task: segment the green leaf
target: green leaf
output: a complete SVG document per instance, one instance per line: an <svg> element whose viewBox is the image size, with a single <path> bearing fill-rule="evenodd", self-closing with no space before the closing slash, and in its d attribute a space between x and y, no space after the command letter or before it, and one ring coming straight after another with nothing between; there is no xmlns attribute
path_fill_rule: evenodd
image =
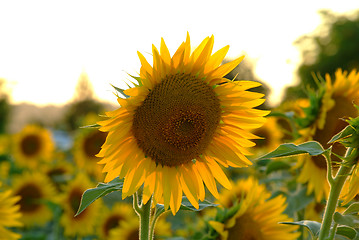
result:
<svg viewBox="0 0 359 240"><path fill-rule="evenodd" d="M341 131L332 137L330 141L327 143L330 144L334 143L344 138L346 138L353 134L354 131L353 128L349 125L347 126Z"/></svg>
<svg viewBox="0 0 359 240"><path fill-rule="evenodd" d="M166 238L166 240L187 240L185 238L181 237L169 237L171 238Z"/></svg>
<svg viewBox="0 0 359 240"><path fill-rule="evenodd" d="M186 196L183 196L182 198L182 202L180 208L180 210L195 211L200 211L208 207L215 207L219 204L215 204L210 202L206 200L202 201L199 201L199 208L197 209L191 204ZM158 216L165 212L163 204L157 204L156 207L156 214L154 215Z"/></svg>
<svg viewBox="0 0 359 240"><path fill-rule="evenodd" d="M123 89L116 87L115 86L111 84L112 87L118 92L126 98L127 98L131 97L129 96L124 93L124 89Z"/></svg>
<svg viewBox="0 0 359 240"><path fill-rule="evenodd" d="M309 195L307 195L307 188L302 188L287 196L287 203L288 203L287 207L285 211L288 215L293 215L293 213L295 213L305 208L310 203L314 200L314 198L313 194Z"/></svg>
<svg viewBox="0 0 359 240"><path fill-rule="evenodd" d="M343 215L338 212L335 212L334 215L334 221L339 224L342 225L348 226L354 228L359 228L359 217L355 215Z"/></svg>
<svg viewBox="0 0 359 240"><path fill-rule="evenodd" d="M339 235L347 237L347 239L355 239L357 238L357 234L356 230L350 227L346 226L340 226L337 228L336 235Z"/></svg>
<svg viewBox="0 0 359 240"><path fill-rule="evenodd" d="M359 211L359 203L357 202L352 204L343 212L343 215L353 214L357 214Z"/></svg>
<svg viewBox="0 0 359 240"><path fill-rule="evenodd" d="M134 76L130 74L127 74L138 82L139 83L135 85L139 86L142 86L142 79L139 77Z"/></svg>
<svg viewBox="0 0 359 240"><path fill-rule="evenodd" d="M321 144L315 141L308 141L310 142L306 142L299 145L297 145L290 143L281 144L278 148L271 152L259 158L259 160L264 159L282 157L290 156L307 153L313 156L323 154L325 151L321 145Z"/></svg>
<svg viewBox="0 0 359 240"><path fill-rule="evenodd" d="M206 200L202 201L199 201L199 208L197 209L194 207L192 205L187 198L188 197L184 197L186 196L182 197L182 201L180 209L181 210L196 211L200 211L208 207L215 207L219 205L210 202Z"/></svg>
<svg viewBox="0 0 359 240"><path fill-rule="evenodd" d="M315 221L305 220L301 220L303 221L293 222L280 222L281 224L298 225L306 227L308 229L312 236L312 238L315 238L319 236L320 226L321 228L321 223Z"/></svg>
<svg viewBox="0 0 359 240"><path fill-rule="evenodd" d="M266 174L268 174L275 171L282 170L286 170L291 168L290 164L285 162L276 160L277 161L272 161L267 165Z"/></svg>
<svg viewBox="0 0 359 240"><path fill-rule="evenodd" d="M93 125L82 126L79 128L98 128L102 126L98 124L91 124Z"/></svg>
<svg viewBox="0 0 359 240"><path fill-rule="evenodd" d="M88 189L84 192L82 196L80 205L78 210L76 214L74 215L76 216L78 215L97 199L106 195L114 191L121 191L123 186L123 179L119 179L118 177L108 183L100 183L94 188Z"/></svg>

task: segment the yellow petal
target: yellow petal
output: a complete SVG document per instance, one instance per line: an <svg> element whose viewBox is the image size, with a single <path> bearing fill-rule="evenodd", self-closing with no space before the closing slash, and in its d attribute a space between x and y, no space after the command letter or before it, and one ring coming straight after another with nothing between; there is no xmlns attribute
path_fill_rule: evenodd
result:
<svg viewBox="0 0 359 240"><path fill-rule="evenodd" d="M170 202L171 194L173 183L174 174L176 174L177 173L173 172L173 168L165 166L163 168L163 181L162 185L163 187L163 191L164 205L165 209L168 209Z"/></svg>
<svg viewBox="0 0 359 240"><path fill-rule="evenodd" d="M145 57L139 52L137 52L139 58L142 66L146 72L148 72L151 76L152 74L153 70L151 66L147 61Z"/></svg>
<svg viewBox="0 0 359 240"><path fill-rule="evenodd" d="M213 48L214 40L213 35L208 41L204 47L202 51L198 57L195 61L192 71L195 72L196 72L202 68L204 68L205 64L208 60L211 54Z"/></svg>
<svg viewBox="0 0 359 240"><path fill-rule="evenodd" d="M209 37L206 37L200 44L193 52L191 56L190 61L192 63L194 63L200 55L202 51L206 45L209 40Z"/></svg>
<svg viewBox="0 0 359 240"><path fill-rule="evenodd" d="M194 182L192 182L192 178L191 177L187 175L186 171L183 169L181 169L181 171L180 182L184 193L187 197L191 204L197 209L199 208L197 193L197 192L193 186ZM197 182L194 183L197 184Z"/></svg>
<svg viewBox="0 0 359 240"><path fill-rule="evenodd" d="M229 49L229 45L226 46L219 50L211 56L205 66L204 72L205 74L213 70L219 66L223 60Z"/></svg>
<svg viewBox="0 0 359 240"><path fill-rule="evenodd" d="M163 60L165 64L170 65L171 65L171 59L169 51L163 39L164 38L161 38L161 42L160 53Z"/></svg>
<svg viewBox="0 0 359 240"><path fill-rule="evenodd" d="M201 176L199 172L198 171L197 166L196 168L195 164L194 164L190 165L190 166L193 178L197 181L198 187L198 196L199 200L203 201L205 197L205 191L203 181Z"/></svg>
<svg viewBox="0 0 359 240"><path fill-rule="evenodd" d="M178 211L181 205L182 199L182 190L179 178L179 174L175 168L173 168L172 174L174 174L173 176L173 180L171 186L176 186L172 188L171 195L170 204L173 215L175 215Z"/></svg>
<svg viewBox="0 0 359 240"><path fill-rule="evenodd" d="M215 178L222 186L230 190L232 187L232 186L227 177L221 168L216 162L216 161L209 157L206 157L207 163L207 165Z"/></svg>
<svg viewBox="0 0 359 240"><path fill-rule="evenodd" d="M181 63L182 64L183 64L184 58L185 46L186 48L185 43L182 43L173 56L171 60L171 66L173 69L177 69Z"/></svg>
<svg viewBox="0 0 359 240"><path fill-rule="evenodd" d="M222 77L229 73L231 71L243 60L244 56L238 58L237 59L223 65L222 65L208 74L209 76L214 77L214 76L218 77Z"/></svg>
<svg viewBox="0 0 359 240"><path fill-rule="evenodd" d="M206 164L200 161L196 161L195 166L197 167L198 171L207 187L214 197L218 199L219 198L219 194L217 189L215 181L212 174L210 170Z"/></svg>

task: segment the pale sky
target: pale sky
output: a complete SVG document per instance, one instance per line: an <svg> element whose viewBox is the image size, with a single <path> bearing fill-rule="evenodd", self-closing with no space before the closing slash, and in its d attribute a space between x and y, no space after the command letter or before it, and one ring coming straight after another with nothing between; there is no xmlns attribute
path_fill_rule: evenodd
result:
<svg viewBox="0 0 359 240"><path fill-rule="evenodd" d="M150 59L151 45L159 47L162 36L172 54L185 39L187 30L191 37L192 46L198 45L205 37L213 35L215 40L214 51L226 45L231 45L227 55L229 59L245 54L249 58L257 60L256 74L272 88L272 94L267 97L274 104L280 99L282 89L296 80L295 71L300 59L300 53L293 43L301 35L314 31L320 23L319 9L329 9L339 13L359 9L359 0L331 1L327 0L275 1L259 0L245 1L201 1L197 0L165 1L93 1L89 0L79 1L8 1L0 0L0 77L7 80L12 103L29 102L43 105L48 104L63 104L73 97L77 81L83 70L87 73L93 85L97 98L115 103L116 101L111 84L126 89L125 81L130 79L127 74L137 75L140 65L137 55L137 49Z"/></svg>

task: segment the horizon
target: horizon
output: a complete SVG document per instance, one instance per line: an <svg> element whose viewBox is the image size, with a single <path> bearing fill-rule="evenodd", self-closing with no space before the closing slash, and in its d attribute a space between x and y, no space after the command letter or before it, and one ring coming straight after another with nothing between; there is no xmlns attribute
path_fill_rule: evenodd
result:
<svg viewBox="0 0 359 240"><path fill-rule="evenodd" d="M51 3L45 1L25 2L20 6L15 2L0 3L0 22L7 23L0 26L0 32L4 37L0 46L0 78L5 78L10 84L10 103L31 102L39 106L64 104L73 98L78 78L85 71L92 83L95 95L100 101L116 103L111 84L126 89L126 82L130 79L127 74L137 75L140 65L136 52L140 50L150 62L151 43L158 47L162 36L172 55L186 36L186 31L190 33L192 46L198 45L204 38L213 34L215 39L214 51L226 45L231 45L226 59L232 59L244 54L255 63L254 73L265 83L269 85L271 92L266 98L271 105L278 103L285 88L297 82L296 70L301 61L300 50L294 46L294 41L301 36L315 31L321 22L318 12L321 9L328 9L338 13L353 11L358 1L330 2L322 1L293 3L284 1L265 2L255 1L244 4L230 0L226 6L211 5L215 2L184 2L178 6L176 13L167 10L172 9L172 5L165 1L144 2L140 5L131 2L121 3L114 1L98 4L94 1L87 1ZM280 9L274 8L278 4L282 5ZM182 12L188 11L184 19ZM173 21L162 21L167 18Z"/></svg>

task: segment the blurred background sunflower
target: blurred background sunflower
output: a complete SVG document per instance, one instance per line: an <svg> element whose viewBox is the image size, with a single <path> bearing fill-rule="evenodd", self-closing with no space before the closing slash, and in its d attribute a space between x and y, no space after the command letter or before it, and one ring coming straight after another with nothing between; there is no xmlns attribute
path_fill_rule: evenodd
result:
<svg viewBox="0 0 359 240"><path fill-rule="evenodd" d="M112 236L114 235L112 234L113 230L119 227L121 222L123 221L128 223L134 221L131 219L136 219L134 220L138 221L138 217L133 210L132 204L131 204L123 202L119 203L115 203L113 206L109 207L104 207L100 216L98 227L98 235L99 235L101 239L107 240L118 239Z"/></svg>
<svg viewBox="0 0 359 240"><path fill-rule="evenodd" d="M52 201L56 196L56 192L54 187L51 183L47 176L39 172L25 172L13 178L12 189L14 196L19 196L21 200L17 203L20 205L20 211L22 215L21 220L25 227L38 226L42 226L46 224L52 217L52 212L49 207L46 203Z"/></svg>
<svg viewBox="0 0 359 240"><path fill-rule="evenodd" d="M139 220L134 218L127 222L125 221L121 221L119 226L114 229L111 233L112 237L112 238L109 239L118 239L129 240L138 239L139 233ZM164 240L169 237L171 236L171 227L169 223L164 220L164 218L160 218L157 222L155 228L155 240Z"/></svg>
<svg viewBox="0 0 359 240"><path fill-rule="evenodd" d="M20 220L21 216L20 209L20 205L18 205L19 199L20 201L20 196L13 196L12 191L10 190L6 190L0 189L0 238L6 240L4 239L11 240L16 240L21 238L21 235L15 232L8 228L18 227L22 227L23 225ZM0 188L2 188L2 186L0 186Z"/></svg>
<svg viewBox="0 0 359 240"><path fill-rule="evenodd" d="M281 195L271 198L270 197L271 194L265 188L265 186L259 184L257 180L249 178L240 180L236 183L236 196L239 197L235 200L228 201L228 193L220 195L220 202L227 204L230 202L229 207L221 206L228 210L217 209L217 214L214 219L209 221L209 225L215 230L213 234L218 236L219 239L229 240L233 239L238 240L245 240L249 239L256 240L268 239L269 240L281 240L297 239L300 235L300 233L295 231L298 230L298 226L279 224L281 222L289 222L293 220L283 213L286 208L286 198ZM234 205L230 204L234 202Z"/></svg>
<svg viewBox="0 0 359 240"><path fill-rule="evenodd" d="M88 207L82 212L79 215L75 216L77 212L80 205L82 195L87 188L92 188L96 185L83 173L78 173L72 181L68 185L64 186L63 193L58 200L63 209L63 213L60 218L60 223L64 229L64 235L70 237L82 237L95 234L98 217L101 212L102 204L101 199L95 202Z"/></svg>
<svg viewBox="0 0 359 240"><path fill-rule="evenodd" d="M73 155L77 168L81 169L87 172L87 174L97 181L101 183L104 179L104 175L102 172L102 166L98 164L99 158L95 156L100 150L106 139L107 134L96 129L85 129L82 131L78 131L75 137L73 148Z"/></svg>
<svg viewBox="0 0 359 240"><path fill-rule="evenodd" d="M35 125L27 125L17 134L13 138L12 150L15 161L19 166L32 169L36 169L42 162L47 161L51 161L52 154L54 149L54 145L51 134L48 130L42 127Z"/></svg>
<svg viewBox="0 0 359 240"><path fill-rule="evenodd" d="M319 91L323 92L318 99L320 103L316 113L317 118L306 128L301 130L302 137L299 141L303 142L310 140L318 141L325 148L330 147L329 141L332 137L343 129L347 124L344 120L345 118L358 116L358 111L352 103L359 103L359 74L354 70L349 73L338 69L335 73L334 82L328 74L326 76L326 82L322 83ZM298 166L302 168L297 181L308 184L308 194L314 192L316 201L319 202L329 194L329 184L327 181L327 164L324 156L308 156L307 155L299 157ZM335 143L332 147L333 152L342 156L345 154L346 148L339 143ZM341 160L333 154L332 158L333 164L333 171L335 172Z"/></svg>

